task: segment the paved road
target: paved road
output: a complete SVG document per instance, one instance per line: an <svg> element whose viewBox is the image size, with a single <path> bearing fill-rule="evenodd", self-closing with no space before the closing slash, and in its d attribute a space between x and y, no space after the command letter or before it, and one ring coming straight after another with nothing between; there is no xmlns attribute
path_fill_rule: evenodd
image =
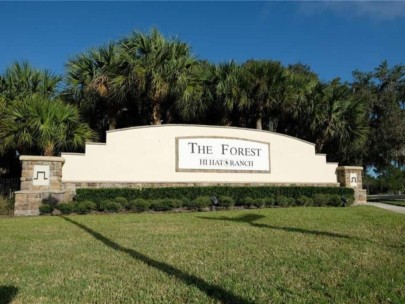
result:
<svg viewBox="0 0 405 304"><path fill-rule="evenodd" d="M374 203L368 202L367 205L373 206L381 208L395 212L405 214L405 207L391 205L382 203L378 203L376 202Z"/></svg>

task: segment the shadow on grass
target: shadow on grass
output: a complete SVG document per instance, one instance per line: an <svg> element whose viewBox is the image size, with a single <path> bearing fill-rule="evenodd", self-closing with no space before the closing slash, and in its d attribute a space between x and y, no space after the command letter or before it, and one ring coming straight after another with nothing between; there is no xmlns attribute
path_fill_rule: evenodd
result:
<svg viewBox="0 0 405 304"><path fill-rule="evenodd" d="M90 228L67 217L60 216L65 220L77 226L91 235L95 238L114 250L127 254L132 258L141 261L149 266L159 270L184 282L185 284L194 286L212 298L223 303L254 303L230 292L219 286L208 283L202 279L192 274L188 274L177 268L166 263L158 261L133 249L122 246Z"/></svg>
<svg viewBox="0 0 405 304"><path fill-rule="evenodd" d="M18 288L14 286L6 285L0 285L0 304L7 304L11 303L14 298L17 294L18 292Z"/></svg>
<svg viewBox="0 0 405 304"><path fill-rule="evenodd" d="M306 234L319 235L331 237L350 239L353 239L353 237L347 235L329 232L323 231L303 229L301 228L291 227L275 226L266 224L256 223L254 222L260 219L265 218L265 216L256 214L248 214L237 217L227 217L223 216L219 217L206 217L198 216L198 218L208 220L212 220L229 221L233 222L246 223L252 226L262 228L266 228L285 231L289 232L293 232Z"/></svg>

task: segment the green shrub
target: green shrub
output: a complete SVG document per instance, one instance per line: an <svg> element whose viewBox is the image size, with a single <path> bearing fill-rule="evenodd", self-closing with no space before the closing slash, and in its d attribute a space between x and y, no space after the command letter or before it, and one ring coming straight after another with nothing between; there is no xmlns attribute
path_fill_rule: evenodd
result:
<svg viewBox="0 0 405 304"><path fill-rule="evenodd" d="M8 207L8 203L6 198L4 198L0 193L0 215L7 215L9 214Z"/></svg>
<svg viewBox="0 0 405 304"><path fill-rule="evenodd" d="M122 206L122 208L127 209L129 209L129 206L128 199L124 197L116 197L114 200L114 201Z"/></svg>
<svg viewBox="0 0 405 304"><path fill-rule="evenodd" d="M222 207L231 208L235 205L235 201L232 197L228 196L220 196L219 199L219 205Z"/></svg>
<svg viewBox="0 0 405 304"><path fill-rule="evenodd" d="M129 208L130 210L140 212L148 210L148 209L150 206L151 205L150 202L144 199L134 199L130 201L129 202Z"/></svg>
<svg viewBox="0 0 405 304"><path fill-rule="evenodd" d="M81 202L77 202L74 206L74 210L75 212L80 214L84 214L88 213L97 209L97 205L94 202L90 201L85 201Z"/></svg>
<svg viewBox="0 0 405 304"><path fill-rule="evenodd" d="M49 193L48 197L43 199L42 202L44 204L52 206L53 210L55 208L58 202L58 199L54 197L50 194Z"/></svg>
<svg viewBox="0 0 405 304"><path fill-rule="evenodd" d="M0 194L0 215L8 215L13 214L14 206L14 199L8 199Z"/></svg>
<svg viewBox="0 0 405 304"><path fill-rule="evenodd" d="M288 206L290 201L288 197L284 196L278 196L276 199L276 205L283 207L287 207Z"/></svg>
<svg viewBox="0 0 405 304"><path fill-rule="evenodd" d="M118 203L114 200L105 200L101 202L97 208L99 211L116 212L117 212L123 209L123 206L119 203Z"/></svg>
<svg viewBox="0 0 405 304"><path fill-rule="evenodd" d="M180 208L183 206L183 201L179 199L165 199L166 203L171 209Z"/></svg>
<svg viewBox="0 0 405 304"><path fill-rule="evenodd" d="M263 197L264 205L267 207L275 206L273 205L276 203L276 199L275 201L274 197L265 197L264 199Z"/></svg>
<svg viewBox="0 0 405 304"><path fill-rule="evenodd" d="M164 211L172 209L170 200L168 199L156 199L151 201L151 208L156 211Z"/></svg>
<svg viewBox="0 0 405 304"><path fill-rule="evenodd" d="M305 196L301 196L296 200L296 204L299 206L312 206L314 202L312 198Z"/></svg>
<svg viewBox="0 0 405 304"><path fill-rule="evenodd" d="M156 211L163 211L171 209L169 208L167 206L166 207L162 199L155 199L150 201L150 208Z"/></svg>
<svg viewBox="0 0 405 304"><path fill-rule="evenodd" d="M56 208L63 214L69 214L73 212L73 207L74 207L71 203L67 203L61 202L56 205Z"/></svg>
<svg viewBox="0 0 405 304"><path fill-rule="evenodd" d="M238 205L243 206L251 207L254 206L255 202L255 200L253 198L249 197L245 197L241 199L240 199L238 203Z"/></svg>
<svg viewBox="0 0 405 304"><path fill-rule="evenodd" d="M287 206L295 206L296 204L296 199L293 197L287 197Z"/></svg>
<svg viewBox="0 0 405 304"><path fill-rule="evenodd" d="M329 204L329 200L330 196L326 194L316 194L313 199L314 201L314 206L327 206Z"/></svg>
<svg viewBox="0 0 405 304"><path fill-rule="evenodd" d="M107 207L110 203L111 202L113 201L111 200L104 200L96 204L96 209L100 211L107 211Z"/></svg>
<svg viewBox="0 0 405 304"><path fill-rule="evenodd" d="M267 198L259 198L245 197L241 199L240 199L238 203L239 206L245 206L250 208L254 207L261 208L265 206L266 206ZM270 200L269 203L271 203Z"/></svg>
<svg viewBox="0 0 405 304"><path fill-rule="evenodd" d="M349 196L351 197L346 197L347 202L347 206L349 206L353 204L354 202L354 196Z"/></svg>
<svg viewBox="0 0 405 304"><path fill-rule="evenodd" d="M115 201L109 201L103 205L104 211L111 212L118 212L122 210L123 208L123 206L119 203Z"/></svg>
<svg viewBox="0 0 405 304"><path fill-rule="evenodd" d="M279 206L283 207L294 206L295 204L295 198L291 197L283 196L285 195L279 195L281 196L277 196L276 201L276 205Z"/></svg>
<svg viewBox="0 0 405 304"><path fill-rule="evenodd" d="M329 206L333 206L338 207L343 205L342 202L342 200L340 196L338 195L329 195L328 204Z"/></svg>
<svg viewBox="0 0 405 304"><path fill-rule="evenodd" d="M192 201L191 201L187 207L192 208L196 208L200 209L208 207L212 204L210 198L211 197L205 196L200 196L198 197Z"/></svg>
<svg viewBox="0 0 405 304"><path fill-rule="evenodd" d="M258 207L256 208L261 208L265 207L266 203L266 202L264 198L254 198L253 201L253 206Z"/></svg>
<svg viewBox="0 0 405 304"><path fill-rule="evenodd" d="M180 208L182 205L182 201L177 199L161 199L157 200L153 200L151 204L151 208L157 211L163 211L170 210L176 208Z"/></svg>
<svg viewBox="0 0 405 304"><path fill-rule="evenodd" d="M39 210L40 214L49 214L53 211L53 207L51 205L45 204L41 204L43 205L39 206Z"/></svg>

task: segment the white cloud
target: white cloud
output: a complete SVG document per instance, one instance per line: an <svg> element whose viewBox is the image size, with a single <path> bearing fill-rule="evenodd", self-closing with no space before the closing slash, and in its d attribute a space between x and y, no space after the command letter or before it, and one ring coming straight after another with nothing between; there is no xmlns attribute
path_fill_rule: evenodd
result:
<svg viewBox="0 0 405 304"><path fill-rule="evenodd" d="M391 20L405 18L405 1L353 1L349 2L343 1L329 1L311 2L301 1L299 8L300 12L307 15L319 14L327 11L331 11L337 14L347 17L367 17L371 19L383 21L386 20Z"/></svg>

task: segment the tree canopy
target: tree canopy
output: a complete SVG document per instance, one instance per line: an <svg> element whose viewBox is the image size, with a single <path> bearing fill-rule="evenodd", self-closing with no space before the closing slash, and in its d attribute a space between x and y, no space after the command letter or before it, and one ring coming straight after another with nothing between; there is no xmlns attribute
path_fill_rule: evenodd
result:
<svg viewBox="0 0 405 304"><path fill-rule="evenodd" d="M8 153L54 155L63 150L77 150L83 147L86 140L94 139L94 133L87 124L81 121L78 108L60 101L58 87L62 79L46 70L35 69L28 62L16 63L10 65L0 79L0 156Z"/></svg>
<svg viewBox="0 0 405 304"><path fill-rule="evenodd" d="M96 139L103 140L106 130L141 125L168 123L189 123L231 126L262 129L291 135L314 143L318 153L327 153L328 160L338 162L342 165L360 165L375 169L382 174L392 173L391 166L403 171L405 163L405 66L401 64L393 66L384 61L372 71L354 71L352 83L344 82L337 78L329 82L321 81L316 73L307 65L299 63L286 66L272 59L249 60L241 63L234 61L215 63L200 59L193 54L190 46L177 38L166 38L156 28L147 33L135 31L118 41L95 47L72 57L67 61L65 78L44 70L35 69L28 62L12 63L0 76L0 153L4 155L18 149L21 153L56 154L65 150L81 150L86 140Z"/></svg>

